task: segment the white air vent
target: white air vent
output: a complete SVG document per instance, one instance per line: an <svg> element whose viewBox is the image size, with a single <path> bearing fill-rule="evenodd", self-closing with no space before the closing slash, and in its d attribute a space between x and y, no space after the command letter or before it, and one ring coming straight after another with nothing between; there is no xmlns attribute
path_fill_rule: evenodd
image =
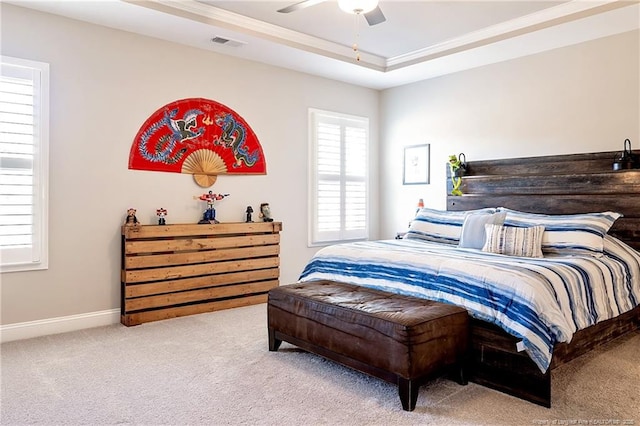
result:
<svg viewBox="0 0 640 426"><path fill-rule="evenodd" d="M247 44L246 42L231 39L219 36L216 36L211 39L211 42L221 45L232 47L238 47Z"/></svg>

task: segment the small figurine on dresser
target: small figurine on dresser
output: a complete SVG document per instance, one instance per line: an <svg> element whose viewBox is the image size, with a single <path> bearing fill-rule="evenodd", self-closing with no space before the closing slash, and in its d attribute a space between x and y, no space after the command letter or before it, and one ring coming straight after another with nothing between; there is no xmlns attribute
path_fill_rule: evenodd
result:
<svg viewBox="0 0 640 426"><path fill-rule="evenodd" d="M261 203L260 208L260 216L264 222L273 222L273 218L271 218L271 215L269 203Z"/></svg>
<svg viewBox="0 0 640 426"><path fill-rule="evenodd" d="M254 211L252 207L253 206L247 206L246 211L246 218L245 222L248 223L249 223L253 222L252 218L252 214Z"/></svg>
<svg viewBox="0 0 640 426"><path fill-rule="evenodd" d="M203 201L206 201L207 207L203 215L203 218L197 223L202 224L215 224L220 223L216 218L216 212L214 206L214 202L221 200L230 195L231 194L216 194L211 191L198 197L193 197Z"/></svg>
<svg viewBox="0 0 640 426"><path fill-rule="evenodd" d="M158 225L166 225L166 223L165 218L167 214L167 210L163 208L160 208L156 210L156 213L158 217Z"/></svg>
<svg viewBox="0 0 640 426"><path fill-rule="evenodd" d="M139 226L140 224L136 216L136 209L132 208L127 209L127 214L124 225L127 226Z"/></svg>

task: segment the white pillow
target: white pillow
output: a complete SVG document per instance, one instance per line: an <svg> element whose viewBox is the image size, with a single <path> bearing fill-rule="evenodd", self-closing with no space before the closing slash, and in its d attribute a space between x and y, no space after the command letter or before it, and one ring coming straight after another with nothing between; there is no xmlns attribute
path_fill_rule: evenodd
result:
<svg viewBox="0 0 640 426"><path fill-rule="evenodd" d="M466 216L462 228L459 247L467 248L482 249L486 238L485 225L488 224L503 225L506 216L506 212L494 213L480 212L478 213L471 213Z"/></svg>
<svg viewBox="0 0 640 426"><path fill-rule="evenodd" d="M522 227L512 227L489 224L485 225L486 239L482 251L513 256L539 258L543 257L541 248L543 235L545 230L544 226Z"/></svg>

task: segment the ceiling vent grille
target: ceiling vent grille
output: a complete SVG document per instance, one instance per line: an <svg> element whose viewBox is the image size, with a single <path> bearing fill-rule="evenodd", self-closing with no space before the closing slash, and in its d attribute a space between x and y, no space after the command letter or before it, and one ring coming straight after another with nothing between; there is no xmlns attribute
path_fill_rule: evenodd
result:
<svg viewBox="0 0 640 426"><path fill-rule="evenodd" d="M216 36L211 39L211 43L232 47L239 47L248 43L245 42L231 39L219 36Z"/></svg>

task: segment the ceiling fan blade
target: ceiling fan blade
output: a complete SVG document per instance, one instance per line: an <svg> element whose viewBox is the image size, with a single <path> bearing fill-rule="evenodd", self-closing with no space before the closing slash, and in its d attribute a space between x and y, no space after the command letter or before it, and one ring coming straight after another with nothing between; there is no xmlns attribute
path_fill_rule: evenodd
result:
<svg viewBox="0 0 640 426"><path fill-rule="evenodd" d="M371 11L364 14L365 17L369 25L372 26L386 21L386 18L381 10L379 6L376 7L376 8Z"/></svg>
<svg viewBox="0 0 640 426"><path fill-rule="evenodd" d="M324 2L325 0L304 0L297 3L291 5L287 7L277 10L277 12L284 13L288 13L306 8L307 7Z"/></svg>

